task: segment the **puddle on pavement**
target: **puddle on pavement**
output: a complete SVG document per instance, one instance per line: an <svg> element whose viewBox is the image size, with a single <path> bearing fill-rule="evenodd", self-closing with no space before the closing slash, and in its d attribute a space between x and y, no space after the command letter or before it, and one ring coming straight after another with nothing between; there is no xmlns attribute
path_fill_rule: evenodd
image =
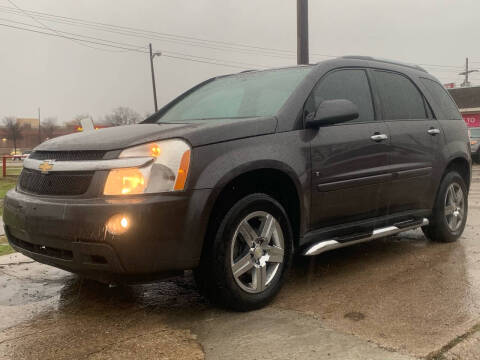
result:
<svg viewBox="0 0 480 360"><path fill-rule="evenodd" d="M457 243L439 244L426 240L420 231L412 231L390 239L382 239L324 254L314 258L298 258L286 286L274 302L274 306L312 313L324 322L328 327L357 335L387 347L398 349L411 354L423 356L440 347L475 324L480 316L480 263L477 259L480 243L472 233L473 227L469 226L461 240Z"/></svg>
<svg viewBox="0 0 480 360"><path fill-rule="evenodd" d="M153 284L111 287L38 264L32 264L30 271L24 272L20 269L0 269L0 280L3 285L0 300L1 325L3 329L0 333L0 359L21 358L76 358L87 355L92 358L131 358L140 353L145 357L168 358L203 359L203 350L189 330L171 326L169 318L174 311L195 310L200 311L205 305L204 301L195 290L192 276L187 276ZM32 273L38 272L37 276L32 277Z"/></svg>
<svg viewBox="0 0 480 360"><path fill-rule="evenodd" d="M384 346L391 347L410 354L424 355L443 345L472 325L480 317L480 263L477 259L480 251L474 227L469 225L462 240L452 244L437 244L427 241L419 231L335 251L312 258L297 258L284 288L271 307L303 312L321 320L323 325L343 332L355 334ZM152 284L110 287L80 278L62 271L36 263L0 267L0 357L1 358L74 358L86 355L116 358L132 356L137 350L146 356L163 351L160 357L203 358L202 348L190 330L193 323L201 321L226 321L233 315L211 308L197 292L191 274Z"/></svg>

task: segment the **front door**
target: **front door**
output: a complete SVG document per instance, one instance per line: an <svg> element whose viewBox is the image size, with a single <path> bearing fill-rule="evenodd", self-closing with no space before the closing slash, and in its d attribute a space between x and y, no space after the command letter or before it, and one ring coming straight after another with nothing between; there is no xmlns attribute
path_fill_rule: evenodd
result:
<svg viewBox="0 0 480 360"><path fill-rule="evenodd" d="M321 126L317 129L311 129L311 152L312 178L311 226L312 230L322 227L375 217L385 213L387 204L384 192L392 174L388 172L389 133L385 123L376 119L369 81L365 69L341 69L329 73L321 79L307 101L305 107L306 114L316 110L323 100L346 99L356 104L359 110L359 118L351 121L337 124Z"/></svg>

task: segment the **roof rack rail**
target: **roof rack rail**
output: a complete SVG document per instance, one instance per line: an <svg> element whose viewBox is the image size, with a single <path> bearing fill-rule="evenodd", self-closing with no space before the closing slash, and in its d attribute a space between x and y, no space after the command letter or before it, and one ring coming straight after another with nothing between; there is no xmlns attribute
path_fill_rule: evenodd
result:
<svg viewBox="0 0 480 360"><path fill-rule="evenodd" d="M373 61L391 64L401 66L407 67L427 73L428 73L428 71L418 65L396 61L385 59L376 58L368 56L343 56L340 58L347 59L351 59L362 60Z"/></svg>

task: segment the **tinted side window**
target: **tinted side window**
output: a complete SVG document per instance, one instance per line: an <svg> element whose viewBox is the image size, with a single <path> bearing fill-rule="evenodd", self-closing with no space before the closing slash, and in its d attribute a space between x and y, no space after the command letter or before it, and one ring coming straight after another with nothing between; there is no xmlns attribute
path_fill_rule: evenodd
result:
<svg viewBox="0 0 480 360"><path fill-rule="evenodd" d="M437 117L443 119L463 119L456 105L444 87L438 83L430 79L422 78L421 80L430 95L431 95L442 114L437 114Z"/></svg>
<svg viewBox="0 0 480 360"><path fill-rule="evenodd" d="M315 88L307 101L305 105L305 114L314 113L322 101L327 100L344 99L352 101L358 108L360 117L350 122L361 122L374 120L374 112L369 84L366 74L364 70L339 70L326 75Z"/></svg>
<svg viewBox="0 0 480 360"><path fill-rule="evenodd" d="M375 82L377 86L385 120L414 119L427 119L424 100L422 95L412 82L407 78L398 74L382 71L374 71Z"/></svg>

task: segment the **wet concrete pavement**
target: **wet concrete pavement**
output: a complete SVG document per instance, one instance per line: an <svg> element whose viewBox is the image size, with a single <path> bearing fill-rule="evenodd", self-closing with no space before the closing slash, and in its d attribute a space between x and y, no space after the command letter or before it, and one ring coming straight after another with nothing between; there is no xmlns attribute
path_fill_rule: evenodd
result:
<svg viewBox="0 0 480 360"><path fill-rule="evenodd" d="M296 260L286 285L272 304L264 309L246 314L229 312L213 308L197 293L191 274L154 284L110 287L84 280L60 270L33 262L18 254L0 257L0 359L144 358L177 359L398 359L428 358L447 359L480 359L480 196L480 168L476 168L470 197L469 218L463 238L452 244L438 244L427 241L420 231L413 231L394 237L339 250L312 258L300 258Z"/></svg>

